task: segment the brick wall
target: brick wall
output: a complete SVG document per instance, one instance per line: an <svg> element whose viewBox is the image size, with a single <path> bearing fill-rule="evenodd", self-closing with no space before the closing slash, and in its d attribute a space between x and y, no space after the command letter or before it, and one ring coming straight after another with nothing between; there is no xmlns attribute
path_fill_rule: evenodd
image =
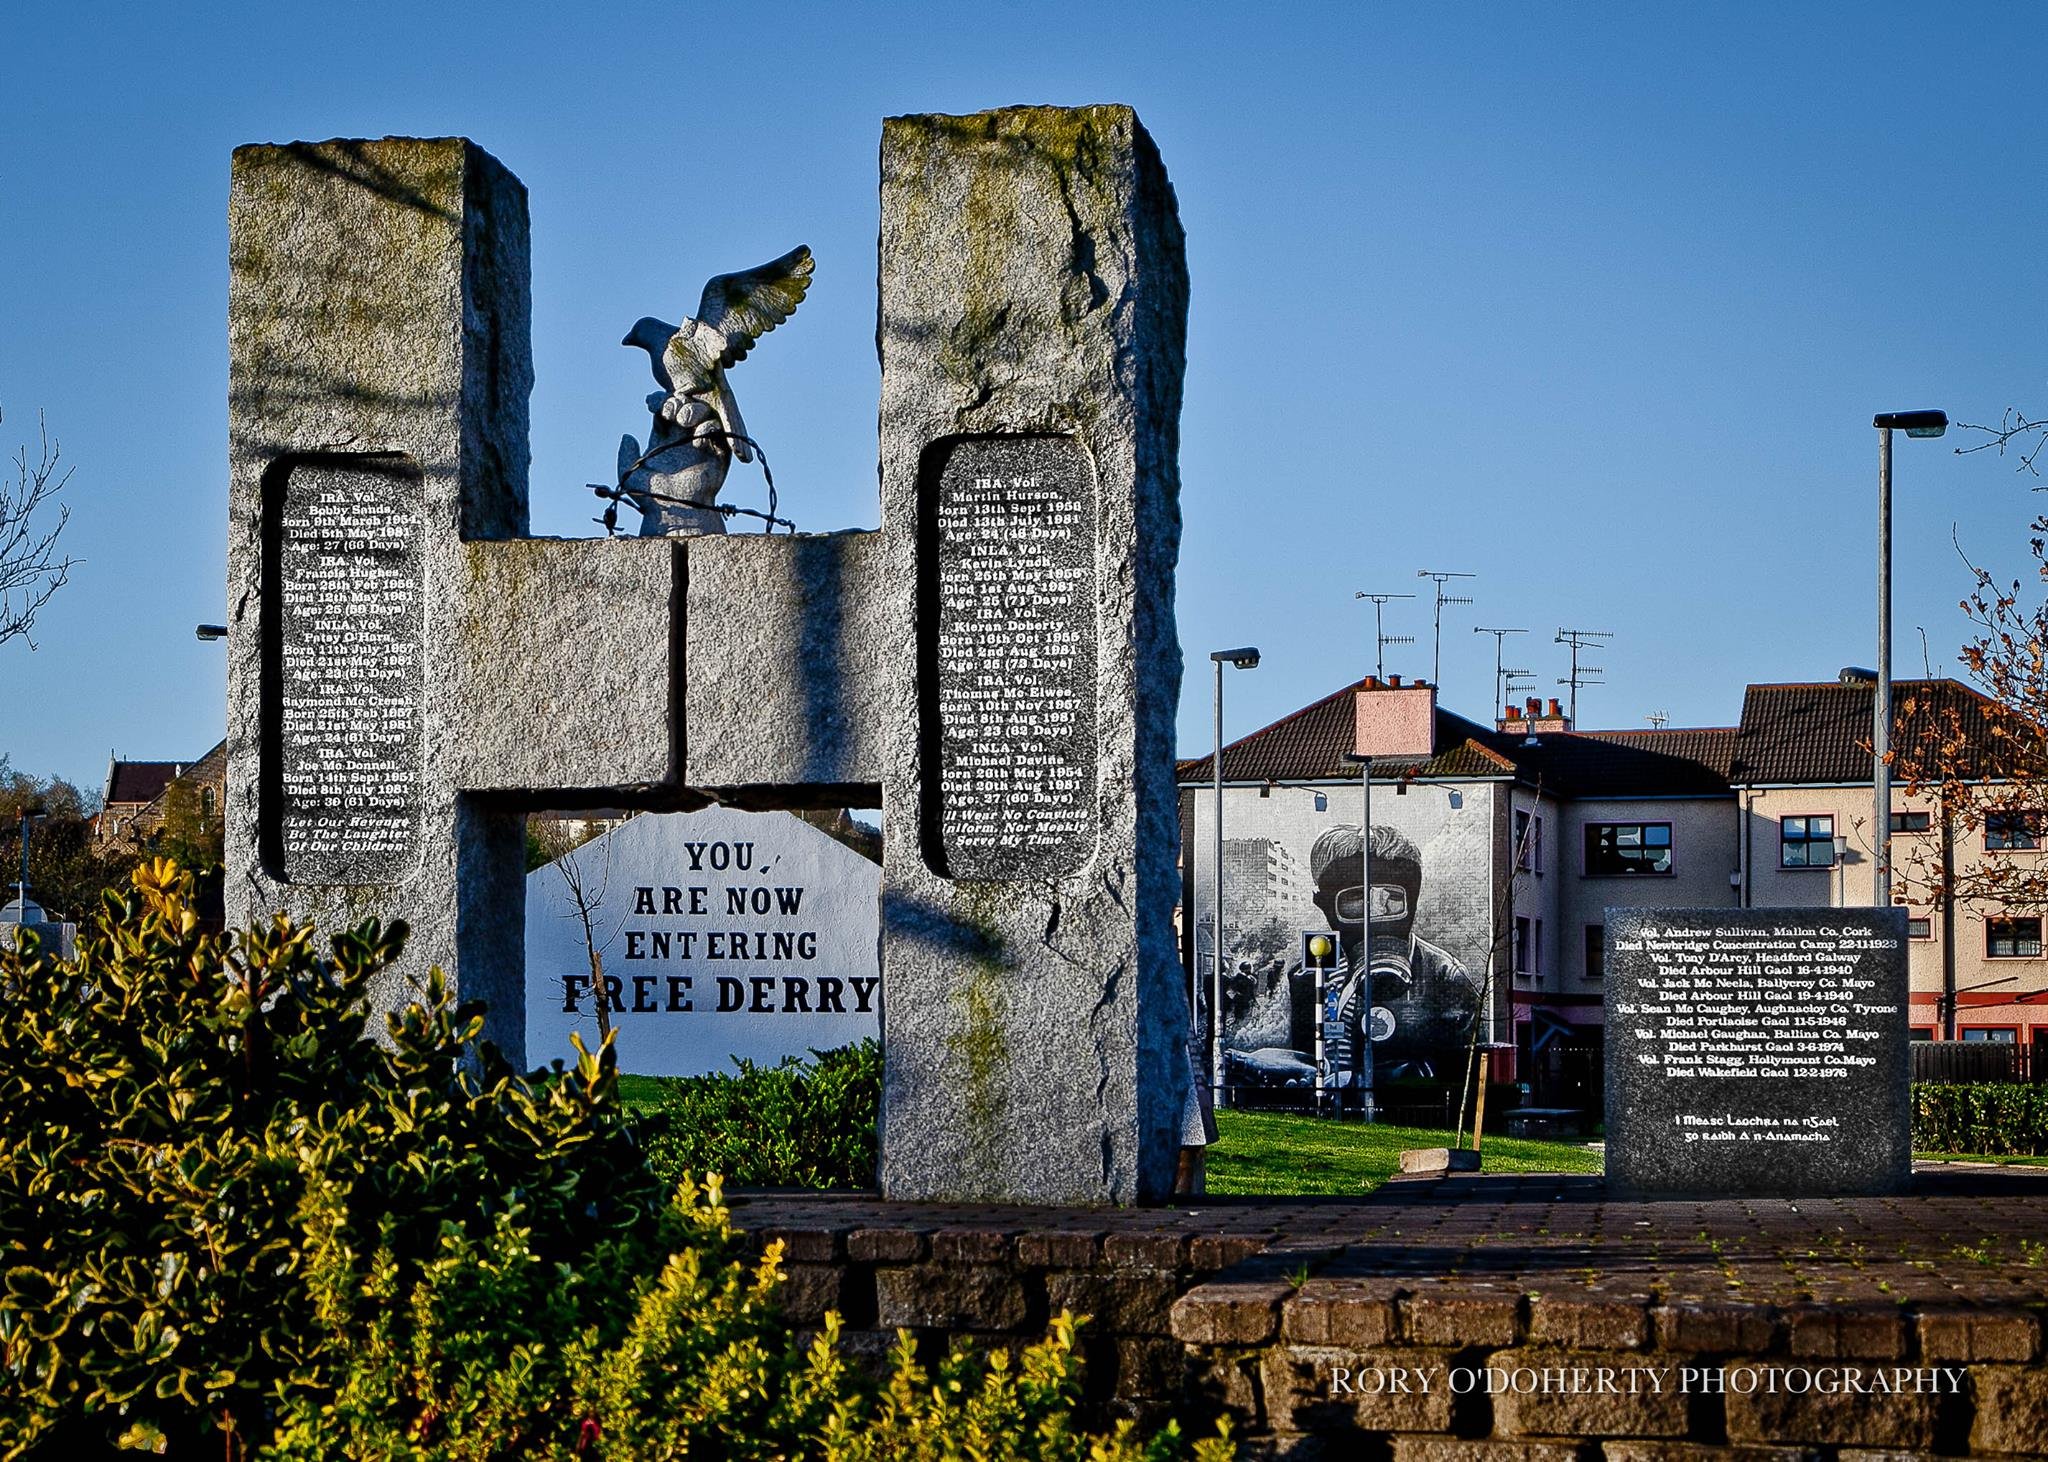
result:
<svg viewBox="0 0 2048 1462"><path fill-rule="evenodd" d="M1086 1420L1097 1427L1127 1417L1150 1429L1170 1418L1199 1433L1227 1414L1246 1457L1497 1458L1672 1462L1709 1457L1862 1461L1923 1455L2038 1456L2048 1451L2048 1269L2038 1235L2048 1174L1976 1176L1944 1169L1910 1199L1608 1204L1596 1178L1486 1177L1397 1182L1359 1202L1214 1200L1193 1209L1065 1210L886 1204L867 1198L757 1196L738 1200L734 1220L758 1243L785 1241L787 1317L802 1329L839 1310L849 1350L880 1365L900 1326L933 1357L955 1342L1014 1347L1039 1337L1060 1308L1094 1317L1083 1333Z"/></svg>
<svg viewBox="0 0 2048 1462"><path fill-rule="evenodd" d="M782 1306L793 1326L815 1329L831 1309L842 1314L846 1348L881 1365L899 1329L909 1330L932 1358L959 1340L987 1347L1020 1345L1043 1337L1049 1320L1063 1309L1092 1317L1081 1335L1087 1415L1097 1426L1130 1417L1151 1428L1181 1413L1186 1397L1187 1349L1172 1333L1173 1305L1181 1296L1267 1246L1275 1225L1254 1208L1208 1223L1183 1211L1000 1210L946 1205L898 1206L863 1200L755 1199L736 1206L734 1217L758 1247L778 1238L785 1244Z"/></svg>

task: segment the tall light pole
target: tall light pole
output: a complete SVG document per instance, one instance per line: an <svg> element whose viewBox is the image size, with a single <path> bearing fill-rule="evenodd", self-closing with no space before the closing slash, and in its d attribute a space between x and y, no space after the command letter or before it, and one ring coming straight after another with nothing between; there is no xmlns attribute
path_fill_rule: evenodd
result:
<svg viewBox="0 0 2048 1462"><path fill-rule="evenodd" d="M1369 1124L1377 1121L1374 1085L1373 1021L1371 973L1372 874L1370 797L1372 756L1345 752L1345 760L1360 767L1362 795L1361 840L1361 933L1358 976L1361 1025L1359 1034L1360 1066L1360 1104L1362 1120Z"/></svg>
<svg viewBox="0 0 2048 1462"><path fill-rule="evenodd" d="M1261 654L1255 646L1211 652L1215 673L1214 707L1215 743L1212 767L1214 795L1214 842L1212 909L1213 962L1210 1007L1210 1081L1213 1105L1223 1104L1221 1011L1224 968L1223 917L1224 883L1223 852L1223 671L1226 663L1244 671L1258 666Z"/></svg>
<svg viewBox="0 0 2048 1462"><path fill-rule="evenodd" d="M1891 709L1891 552L1892 430L1901 429L1911 437L1937 438L1944 434L1949 420L1940 409L1877 414L1873 420L1879 436L1877 680L1873 708L1874 812L1873 832L1874 866L1872 906L1885 909L1891 904L1891 783L1890 749Z"/></svg>
<svg viewBox="0 0 2048 1462"><path fill-rule="evenodd" d="M19 879L16 906L18 931L25 925L28 906L29 846L31 825L35 822L45 820L47 814L29 811L25 805L19 812ZM18 932L16 948L20 948Z"/></svg>

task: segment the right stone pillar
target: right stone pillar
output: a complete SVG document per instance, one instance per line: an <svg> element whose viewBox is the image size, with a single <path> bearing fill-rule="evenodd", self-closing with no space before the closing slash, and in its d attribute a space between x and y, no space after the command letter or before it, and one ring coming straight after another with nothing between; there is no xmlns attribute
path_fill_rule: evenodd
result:
<svg viewBox="0 0 2048 1462"><path fill-rule="evenodd" d="M880 446L890 680L885 745L883 1190L888 1197L1102 1204L1159 1200L1170 1192L1188 1079L1185 1006L1171 920L1178 886L1174 732L1181 668L1172 604L1179 531L1177 460L1187 288L1183 235L1158 151L1129 108L1106 106L890 118L883 131L878 345L882 371Z"/></svg>

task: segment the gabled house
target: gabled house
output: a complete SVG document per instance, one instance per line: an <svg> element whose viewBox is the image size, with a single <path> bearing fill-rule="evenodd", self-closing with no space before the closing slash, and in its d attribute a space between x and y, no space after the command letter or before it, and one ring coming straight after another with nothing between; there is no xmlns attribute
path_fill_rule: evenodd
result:
<svg viewBox="0 0 2048 1462"><path fill-rule="evenodd" d="M1374 1046L1377 1071L1444 1077L1462 1071L1473 1036L1496 1048L1495 1075L1596 1091L1604 1021L1602 938L1608 908L1868 906L1872 887L1871 683L1853 680L1748 687L1735 726L1582 732L1551 702L1509 708L1489 726L1437 709L1434 754L1373 763L1373 891L1356 890L1362 795L1350 751L1356 696L1385 689L1369 676L1223 748L1223 1030L1229 1068L1249 1084L1298 1082L1314 1037L1313 1002L1301 989L1300 939L1311 930L1333 931L1370 950L1383 1034ZM2012 825L1965 847L1941 809L1894 789L1894 898L1908 909L1914 1035L2048 1043L2048 972L2041 910L1934 906L1926 875L1955 858L2046 858L2042 828ZM1212 757L1182 761L1183 958L1201 1010L1215 981ZM1982 738L1985 701L1957 681L1896 682L1894 745L1910 749L1945 725ZM1356 914L1371 906L1369 941Z"/></svg>
<svg viewBox="0 0 2048 1462"><path fill-rule="evenodd" d="M190 814L201 828L217 828L224 813L226 746L224 739L195 762L142 762L111 759L101 809L95 823L95 844L102 849L138 849L148 847L163 827L175 799L189 797Z"/></svg>

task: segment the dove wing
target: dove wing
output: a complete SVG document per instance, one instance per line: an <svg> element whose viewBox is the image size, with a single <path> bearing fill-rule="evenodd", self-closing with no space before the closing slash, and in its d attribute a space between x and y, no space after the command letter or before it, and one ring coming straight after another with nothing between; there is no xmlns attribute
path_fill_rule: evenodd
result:
<svg viewBox="0 0 2048 1462"><path fill-rule="evenodd" d="M726 368L744 359L756 341L792 315L809 289L814 263L809 247L801 245L784 255L754 269L713 277L705 287L696 318L723 336L726 344L716 364Z"/></svg>

